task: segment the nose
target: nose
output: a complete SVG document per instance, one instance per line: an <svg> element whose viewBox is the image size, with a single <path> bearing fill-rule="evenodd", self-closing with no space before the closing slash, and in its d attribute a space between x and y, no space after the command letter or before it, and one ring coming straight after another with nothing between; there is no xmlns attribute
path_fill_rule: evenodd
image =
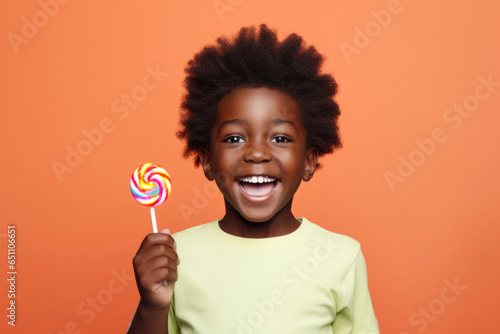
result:
<svg viewBox="0 0 500 334"><path fill-rule="evenodd" d="M271 153L268 146L266 142L248 142L245 146L245 150L243 156L244 161L256 163L267 162L271 160Z"/></svg>

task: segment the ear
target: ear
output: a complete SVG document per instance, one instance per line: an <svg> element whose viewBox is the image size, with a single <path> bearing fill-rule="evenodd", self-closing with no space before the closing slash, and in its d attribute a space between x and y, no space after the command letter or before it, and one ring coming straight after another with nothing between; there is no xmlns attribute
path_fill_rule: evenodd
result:
<svg viewBox="0 0 500 334"><path fill-rule="evenodd" d="M303 176L303 180L306 182L312 179L313 176L316 168L317 167L318 153L317 149L313 148L310 148L306 153L305 167Z"/></svg>
<svg viewBox="0 0 500 334"><path fill-rule="evenodd" d="M205 176L209 181L213 181L214 180L213 171L212 173L211 159L210 154L208 150L204 148L200 148L198 151L198 155L200 160L200 163L203 169Z"/></svg>

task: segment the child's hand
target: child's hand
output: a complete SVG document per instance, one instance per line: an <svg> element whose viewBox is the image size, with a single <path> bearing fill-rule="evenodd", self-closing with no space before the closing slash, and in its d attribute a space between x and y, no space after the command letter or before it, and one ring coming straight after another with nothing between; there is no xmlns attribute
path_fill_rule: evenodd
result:
<svg viewBox="0 0 500 334"><path fill-rule="evenodd" d="M141 296L141 303L143 307L152 311L160 311L168 309L173 296L174 285L177 280L177 266L181 263L176 252L176 245L169 229L164 229L157 233L153 233L146 236L141 245L133 260L135 276L139 292ZM166 286L162 283L167 280Z"/></svg>

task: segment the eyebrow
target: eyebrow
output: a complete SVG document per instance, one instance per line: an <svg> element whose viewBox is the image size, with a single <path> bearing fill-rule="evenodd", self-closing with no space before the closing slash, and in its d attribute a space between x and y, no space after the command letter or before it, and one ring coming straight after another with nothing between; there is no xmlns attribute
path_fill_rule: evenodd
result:
<svg viewBox="0 0 500 334"><path fill-rule="evenodd" d="M242 119L231 119L233 120L229 120L223 121L218 130L217 135L218 135L223 127L230 124L244 124L248 123L248 122Z"/></svg>
<svg viewBox="0 0 500 334"><path fill-rule="evenodd" d="M247 124L249 123L245 120L241 119L231 119L233 120L229 120L223 121L218 130L217 135L218 135L223 127L230 124ZM286 124L292 126L299 135L299 132L296 126L293 122L287 120L279 119L273 119L268 123L279 124Z"/></svg>
<svg viewBox="0 0 500 334"><path fill-rule="evenodd" d="M299 133L299 132L296 126L293 122L287 120L279 119L274 119L270 121L270 123L281 124L286 124L290 125L294 128L298 135Z"/></svg>

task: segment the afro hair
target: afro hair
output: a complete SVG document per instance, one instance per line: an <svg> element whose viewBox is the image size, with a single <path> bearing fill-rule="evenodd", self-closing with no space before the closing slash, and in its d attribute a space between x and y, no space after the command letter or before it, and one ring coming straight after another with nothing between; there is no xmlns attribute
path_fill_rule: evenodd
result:
<svg viewBox="0 0 500 334"><path fill-rule="evenodd" d="M333 99L338 87L332 75L319 73L324 59L313 46L306 47L301 36L292 33L280 42L276 34L263 23L258 31L253 27L243 27L232 41L224 37L217 38L217 45L206 46L189 61L185 70L186 74L185 85L187 92L183 98L182 104L181 121L182 129L177 132L178 139L186 140L184 157L195 156L195 166L199 166L198 150L202 148L209 150L211 131L215 118L218 105L222 98L234 90L245 87L276 89L291 96L298 104L307 135L306 142L308 148L317 148L319 156L333 152L334 148L342 146L338 129L337 120L340 113L338 105Z"/></svg>

